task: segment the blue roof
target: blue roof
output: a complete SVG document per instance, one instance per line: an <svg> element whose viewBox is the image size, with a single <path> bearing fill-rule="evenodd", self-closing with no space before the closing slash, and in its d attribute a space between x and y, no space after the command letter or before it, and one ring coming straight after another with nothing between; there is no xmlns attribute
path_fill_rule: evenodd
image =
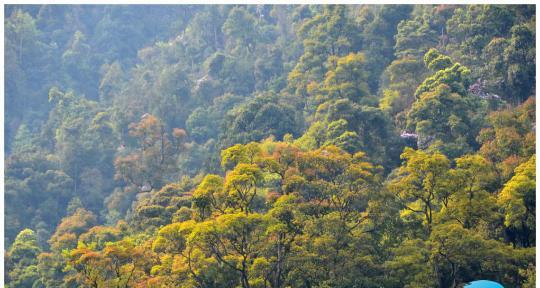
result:
<svg viewBox="0 0 540 288"><path fill-rule="evenodd" d="M485 280L480 280L476 281L473 281L463 287L470 288L504 288L502 285L496 282Z"/></svg>

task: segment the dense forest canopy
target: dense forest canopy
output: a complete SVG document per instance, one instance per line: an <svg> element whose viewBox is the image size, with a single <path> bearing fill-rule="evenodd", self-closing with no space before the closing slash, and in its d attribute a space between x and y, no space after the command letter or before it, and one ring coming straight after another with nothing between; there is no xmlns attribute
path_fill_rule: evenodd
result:
<svg viewBox="0 0 540 288"><path fill-rule="evenodd" d="M432 287L461 287L472 280L489 279L510 287L535 287L535 167L536 9L531 5L5 5L5 23L5 257L6 287Z"/></svg>

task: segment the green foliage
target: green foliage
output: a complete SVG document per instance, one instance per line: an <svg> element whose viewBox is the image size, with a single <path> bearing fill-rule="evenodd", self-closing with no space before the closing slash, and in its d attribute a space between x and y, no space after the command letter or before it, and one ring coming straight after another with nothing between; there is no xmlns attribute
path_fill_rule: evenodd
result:
<svg viewBox="0 0 540 288"><path fill-rule="evenodd" d="M241 211L248 212L252 209L251 205L257 193L256 188L262 180L262 172L259 167L253 164L249 164L239 163L231 172L227 174L224 185L224 188L232 202L233 207L239 208Z"/></svg>
<svg viewBox="0 0 540 288"><path fill-rule="evenodd" d="M159 190L154 190L150 192L139 194L137 202L133 203L130 223L135 227L142 230L152 230L154 229L170 223L173 217L180 209L190 207L192 202L188 195L190 190L194 188L195 184L194 181L187 180L174 183L170 183L166 185Z"/></svg>
<svg viewBox="0 0 540 288"><path fill-rule="evenodd" d="M205 176L205 177L193 193L192 201L195 208L199 210L200 215L204 218L208 216L209 212L213 210L218 210L223 211L226 196L223 191L223 179L217 175L210 174Z"/></svg>
<svg viewBox="0 0 540 288"><path fill-rule="evenodd" d="M248 48L247 49L252 51L253 47L254 41L257 37L255 27L256 20L254 16L249 13L244 9L240 7L235 7L229 11L229 14L227 18L222 27L222 31L224 32L225 36L236 40L236 44L232 41L231 45L238 47Z"/></svg>
<svg viewBox="0 0 540 288"><path fill-rule="evenodd" d="M286 133L297 134L299 126L298 114L291 105L279 102L277 95L270 93L258 95L253 99L240 106L228 113L223 124L222 134L220 136L220 141L224 147L232 145L235 143L247 143L253 141L259 141L272 135L280 140Z"/></svg>
<svg viewBox="0 0 540 288"><path fill-rule="evenodd" d="M448 182L448 171L450 167L450 161L442 154L438 152L430 154L420 150L414 150L407 147L401 157L406 161L406 165L400 167L397 178L389 183L389 188L400 201L403 206L402 217L406 217L414 221L420 220L429 233L434 219L434 215L444 200Z"/></svg>
<svg viewBox="0 0 540 288"><path fill-rule="evenodd" d="M503 6L495 5L471 5L465 7L456 9L447 23L447 30L453 41L449 46L458 48L464 57L470 57L470 62L475 63L479 54L483 48L491 38L503 36L508 32L512 25L513 19L512 11Z"/></svg>
<svg viewBox="0 0 540 288"><path fill-rule="evenodd" d="M11 149L12 149L13 153L17 154L26 152L35 148L33 141L34 142L35 141L28 128L25 124L21 124L23 125L20 125L14 137Z"/></svg>
<svg viewBox="0 0 540 288"><path fill-rule="evenodd" d="M535 279L535 99L535 6L531 5L97 5L6 5L5 31L6 117L5 201L6 287L396 287L462 287L472 280L492 279L507 287L533 287Z"/></svg>
<svg viewBox="0 0 540 288"><path fill-rule="evenodd" d="M395 286L406 287L431 287L436 286L434 272L427 263L429 262L430 252L426 242L425 242L420 239L413 239L405 241L399 246L392 250L392 259L384 263L385 267L388 271L390 278L400 282L394 284Z"/></svg>
<svg viewBox="0 0 540 288"><path fill-rule="evenodd" d="M378 90L380 77L386 66L394 60L394 48L396 44L396 36L398 29L398 24L403 20L408 18L413 7L410 5L385 5L381 6L367 6L362 8L357 19L361 32L361 49L365 51L367 61L368 81L370 90L372 93Z"/></svg>
<svg viewBox="0 0 540 288"><path fill-rule="evenodd" d="M437 33L430 24L428 19L421 17L417 17L410 20L404 20L399 23L397 27L396 41L395 48L396 52L395 53L397 57L401 58L411 56L418 58L424 55L430 47L434 47L438 44Z"/></svg>
<svg viewBox="0 0 540 288"><path fill-rule="evenodd" d="M186 122L186 127L191 134L191 137L198 142L203 143L211 139L214 139L216 135L222 134L225 127L223 127L222 122L225 118L227 112L233 108L242 101L241 97L230 94L225 94L225 95L215 98L212 105L207 107L198 107L190 114Z"/></svg>
<svg viewBox="0 0 540 288"><path fill-rule="evenodd" d="M427 77L427 70L423 62L411 57L407 57L395 60L387 66L382 76L381 83L382 96L379 101L379 107L384 111L389 113L393 116L397 126L403 129L405 128L405 114L415 100L415 91L418 86Z"/></svg>
<svg viewBox="0 0 540 288"><path fill-rule="evenodd" d="M238 165L242 163L247 164L254 164L257 158L261 153L261 149L258 143L252 142L244 145L240 144L235 145L226 149L222 150L221 155L221 166L227 169L231 169Z"/></svg>
<svg viewBox="0 0 540 288"><path fill-rule="evenodd" d="M505 182L510 179L516 167L520 164L527 161L535 151L535 133L534 129L535 115L535 102L534 98L530 98L520 105L514 108L507 108L497 111L492 112L487 119L489 126L481 130L477 138L482 145L479 152L497 167L500 183Z"/></svg>
<svg viewBox="0 0 540 288"><path fill-rule="evenodd" d="M11 205L6 205L6 221L5 236L8 241L12 241L20 230L26 227L31 227L38 232L40 243L46 243L57 222L62 218L67 204L70 199L70 193L73 186L73 179L59 168L58 162L43 154L35 153L14 155L6 160L5 189L5 200ZM40 194L32 193L39 190Z"/></svg>
<svg viewBox="0 0 540 288"><path fill-rule="evenodd" d="M522 101L531 95L534 87L532 79L535 79L534 67L533 63L535 58L535 51L533 48L532 49L535 35L534 31L525 25L517 25L511 28L511 36L508 47L504 51L505 60L508 64L507 80L510 87L508 90L518 101Z"/></svg>
<svg viewBox="0 0 540 288"><path fill-rule="evenodd" d="M432 70L435 71L443 70L452 66L452 62L451 58L447 56L442 54L438 51L437 50L432 48L424 55L424 61L427 67Z"/></svg>
<svg viewBox="0 0 540 288"><path fill-rule="evenodd" d="M37 265L37 255L41 252L41 248L39 247L36 234L31 229L24 229L16 237L11 247L6 254L6 276L9 287L33 287L34 283L38 282L39 277Z"/></svg>
<svg viewBox="0 0 540 288"><path fill-rule="evenodd" d="M453 92L452 88L445 84L441 84L431 91L421 94L416 102L412 106L407 115L407 126L410 131L415 131L418 135L418 147L424 149L431 145L436 140L442 141L440 149L449 156L454 157L473 151L477 146L475 138L481 126L482 117L478 117L477 113L482 113L483 108L481 101L475 98Z"/></svg>
<svg viewBox="0 0 540 288"><path fill-rule="evenodd" d="M516 168L515 174L505 185L498 198L499 203L503 208L505 216L505 225L520 230L521 232L518 238L522 246L529 247L534 242L535 236L535 222L534 218L535 214L535 195L536 183L535 179L536 173L536 158L534 154L529 160Z"/></svg>
<svg viewBox="0 0 540 288"><path fill-rule="evenodd" d="M449 86L452 92L461 94L462 95L466 95L469 84L471 84L469 76L470 74L470 70L458 63L452 65L449 59L441 55L434 59L427 58L426 65L431 68L435 69L442 68L442 69L436 71L434 75L425 79L423 83L416 89L415 96L418 98L423 93L435 90L439 85L444 84ZM426 56L430 54L429 51Z"/></svg>
<svg viewBox="0 0 540 288"><path fill-rule="evenodd" d="M529 97L532 93L530 82L526 80L533 76L532 67L529 63L535 59L534 45L532 40L535 33L528 22L522 18L521 14L525 11L530 11L531 7L523 6L515 6L516 8L508 9L504 6L496 5L473 5L456 9L452 18L447 21L447 28L450 38L447 51L454 51L453 56L461 62L469 66L485 66L472 73L473 77L483 79L488 83L488 88L506 100L517 103Z"/></svg>
<svg viewBox="0 0 540 288"><path fill-rule="evenodd" d="M365 62L365 56L362 54L350 54L335 60L331 58L328 60L336 63L326 74L322 91L328 94L329 99L348 99L354 102L360 102L362 98L368 96L368 86L367 86L365 69L363 65Z"/></svg>
<svg viewBox="0 0 540 288"><path fill-rule="evenodd" d="M456 168L450 171L450 175L451 187L443 201L445 208L441 213L445 217L456 220L465 228L470 229L475 228L479 229L499 220L500 216L495 200L495 196L485 190L495 176L487 160L478 155L466 155L455 160L456 164ZM489 231L482 231L488 234Z"/></svg>
<svg viewBox="0 0 540 288"><path fill-rule="evenodd" d="M313 149L332 144L346 150L351 153L362 151L366 152L374 162L390 167L395 164L401 149L401 142L396 136L395 131L395 127L386 113L381 110L370 105L360 105L347 99L341 99L327 101L319 106L315 115L315 120L304 134L295 143L306 149Z"/></svg>
<svg viewBox="0 0 540 288"><path fill-rule="evenodd" d="M326 73L327 69L324 65L330 55L342 56L348 54L355 45L356 47L358 29L346 15L347 7L342 5L328 5L323 8L321 12L315 14L309 18L303 21L298 31L301 36L303 41L304 53L300 58L297 64L288 76L288 88L294 95L306 97L307 87L312 81L321 81Z"/></svg>
<svg viewBox="0 0 540 288"><path fill-rule="evenodd" d="M478 271L483 271L484 277L497 277L489 279L495 279L499 281L511 275L511 271L505 270L501 271L499 267L505 264L506 251L507 247L493 240L486 240L476 233L470 231L463 228L457 224L446 224L435 228L429 239L432 244L432 260L440 273L438 278L440 286L454 285L465 281L460 277L465 277L473 279L477 279L478 275ZM482 267L479 269L475 267Z"/></svg>

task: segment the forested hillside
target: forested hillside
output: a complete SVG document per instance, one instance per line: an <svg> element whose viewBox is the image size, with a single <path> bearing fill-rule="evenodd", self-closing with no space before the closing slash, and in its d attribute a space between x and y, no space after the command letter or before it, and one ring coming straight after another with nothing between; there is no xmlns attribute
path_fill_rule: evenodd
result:
<svg viewBox="0 0 540 288"><path fill-rule="evenodd" d="M508 287L535 287L535 175L535 69L535 5L169 5L6 5L5 10L5 265L6 287L314 287L461 287L470 280L489 279Z"/></svg>

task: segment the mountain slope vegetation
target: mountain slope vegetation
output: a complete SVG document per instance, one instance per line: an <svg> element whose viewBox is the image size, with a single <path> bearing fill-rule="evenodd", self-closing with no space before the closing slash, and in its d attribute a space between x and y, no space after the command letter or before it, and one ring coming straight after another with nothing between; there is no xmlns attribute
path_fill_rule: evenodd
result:
<svg viewBox="0 0 540 288"><path fill-rule="evenodd" d="M535 13L535 5L6 5L5 10L5 261L6 287L381 287L461 287L472 280L489 279L510 287L535 287L535 170Z"/></svg>

